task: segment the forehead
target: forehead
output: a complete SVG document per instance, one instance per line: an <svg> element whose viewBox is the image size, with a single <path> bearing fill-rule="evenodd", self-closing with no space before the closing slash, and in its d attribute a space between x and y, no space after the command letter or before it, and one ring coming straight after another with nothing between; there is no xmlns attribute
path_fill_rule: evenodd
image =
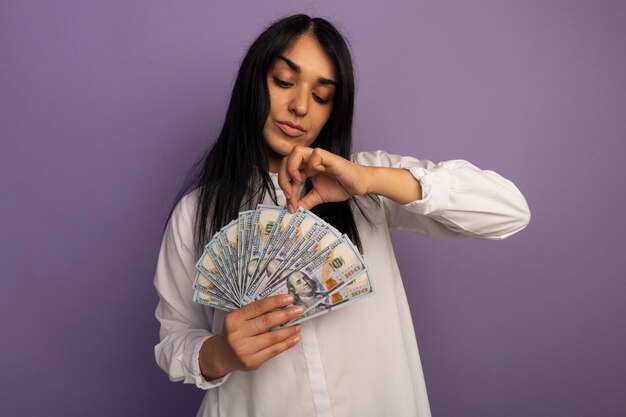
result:
<svg viewBox="0 0 626 417"><path fill-rule="evenodd" d="M303 76L308 76L316 78L324 78L332 80L336 80L336 73L335 66L332 60L316 39L307 34L303 34L296 39L288 49L284 51L281 55L290 60L300 68L300 74ZM276 59L274 65L289 68L289 65L284 61L280 59Z"/></svg>
<svg viewBox="0 0 626 417"><path fill-rule="evenodd" d="M303 278L304 274L300 271L295 271L289 276L289 280L295 280Z"/></svg>

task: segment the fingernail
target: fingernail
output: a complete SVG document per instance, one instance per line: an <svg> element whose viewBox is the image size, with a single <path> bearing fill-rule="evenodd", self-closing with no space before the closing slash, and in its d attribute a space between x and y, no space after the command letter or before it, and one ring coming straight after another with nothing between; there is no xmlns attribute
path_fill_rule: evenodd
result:
<svg viewBox="0 0 626 417"><path fill-rule="evenodd" d="M295 330L298 332L300 332L302 328L302 325L299 324L295 326Z"/></svg>
<svg viewBox="0 0 626 417"><path fill-rule="evenodd" d="M297 344L300 340L300 336L298 335L299 336L295 336L293 339L293 344Z"/></svg>
<svg viewBox="0 0 626 417"><path fill-rule="evenodd" d="M294 301L294 297L292 295L288 294L286 295L285 295L281 298L281 302L290 303L292 303Z"/></svg>
<svg viewBox="0 0 626 417"><path fill-rule="evenodd" d="M305 310L303 306L299 306L297 307L296 307L291 310L291 314L294 316L301 315L304 311Z"/></svg>

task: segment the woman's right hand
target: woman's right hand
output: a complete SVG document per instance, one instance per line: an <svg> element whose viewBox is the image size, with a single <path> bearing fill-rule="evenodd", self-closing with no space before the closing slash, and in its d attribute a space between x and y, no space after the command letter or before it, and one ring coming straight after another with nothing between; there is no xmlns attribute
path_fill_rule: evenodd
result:
<svg viewBox="0 0 626 417"><path fill-rule="evenodd" d="M297 306L281 309L293 303L293 296L286 294L266 298L249 304L226 315L224 319L223 332L206 340L200 350L199 360L201 373L208 380L216 379L235 370L250 371L256 369L262 364L273 357L296 345L300 339L299 333L302 325L292 326L277 330L267 331L272 328L300 316L305 309L301 306Z"/></svg>

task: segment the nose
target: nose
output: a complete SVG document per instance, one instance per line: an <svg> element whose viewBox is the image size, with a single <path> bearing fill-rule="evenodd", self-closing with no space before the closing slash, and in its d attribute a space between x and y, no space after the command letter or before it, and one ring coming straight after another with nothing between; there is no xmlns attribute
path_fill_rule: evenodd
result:
<svg viewBox="0 0 626 417"><path fill-rule="evenodd" d="M306 115L308 111L309 101L309 94L305 86L301 86L298 88L293 88L293 94L290 101L288 110L293 113L298 117L302 117Z"/></svg>

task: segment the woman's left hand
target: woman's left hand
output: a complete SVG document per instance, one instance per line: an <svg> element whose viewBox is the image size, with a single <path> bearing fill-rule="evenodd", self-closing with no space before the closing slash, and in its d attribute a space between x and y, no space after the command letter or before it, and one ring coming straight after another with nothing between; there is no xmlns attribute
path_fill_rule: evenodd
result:
<svg viewBox="0 0 626 417"><path fill-rule="evenodd" d="M363 195L368 193L368 177L367 168L322 149L299 146L295 146L290 154L283 158L278 177L279 184L286 196L289 210L293 212L299 207L310 209L322 203L344 201L355 195ZM299 200L298 197L301 186L308 177L312 181L313 189Z"/></svg>
<svg viewBox="0 0 626 417"><path fill-rule="evenodd" d="M312 148L300 146L295 146L290 153L282 159L278 178L279 184L286 196L289 211L293 213L298 207L310 209L322 203L344 201L355 195L376 194L386 197L400 204L405 204L422 198L421 183L415 179L408 169L384 167L363 166L320 148ZM298 199L301 186L308 177L311 181L313 186L312 190L300 199Z"/></svg>

